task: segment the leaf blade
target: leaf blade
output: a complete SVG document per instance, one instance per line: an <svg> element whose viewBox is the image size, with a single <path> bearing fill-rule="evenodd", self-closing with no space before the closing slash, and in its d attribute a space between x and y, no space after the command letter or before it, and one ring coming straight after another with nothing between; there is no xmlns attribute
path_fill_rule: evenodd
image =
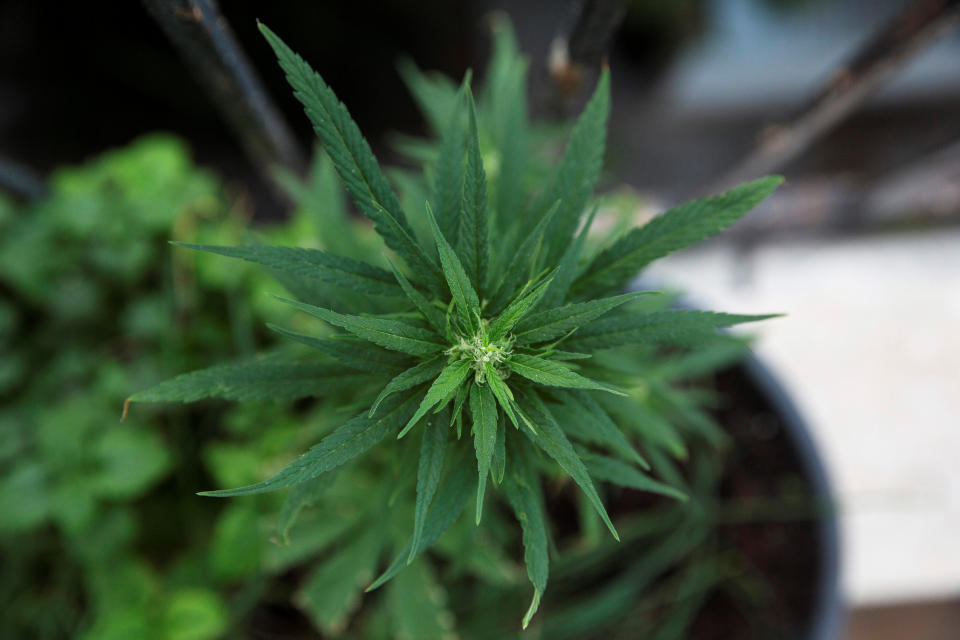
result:
<svg viewBox="0 0 960 640"><path fill-rule="evenodd" d="M409 359L400 353L383 349L376 345L367 342L353 341L342 339L321 338L295 332L267 322L268 329L331 356L346 366L356 370L377 374L397 374L404 370L409 364Z"/></svg>
<svg viewBox="0 0 960 640"><path fill-rule="evenodd" d="M595 257L583 276L574 284L574 290L581 292L586 289L607 290L620 288L651 262L667 254L700 241L727 228L758 204L782 183L783 178L779 176L768 176L734 188L723 194L709 198L694 200L675 207L655 218L645 225L633 230Z"/></svg>
<svg viewBox="0 0 960 640"><path fill-rule="evenodd" d="M567 429L573 436L582 441L607 447L625 458L649 470L649 465L630 443L625 436L602 407L592 398L587 394L579 392L564 393L564 404L567 408L568 419L562 422L571 427Z"/></svg>
<svg viewBox="0 0 960 640"><path fill-rule="evenodd" d="M474 433L474 445L478 468L478 486L476 512L476 524L480 524L487 478L489 474L497 438L497 418L496 401L488 385L473 385L470 390L469 402L473 419Z"/></svg>
<svg viewBox="0 0 960 640"><path fill-rule="evenodd" d="M547 249L545 256L546 264L555 264L566 249L574 234L601 171L605 149L607 126L610 108L610 81L609 70L603 69L594 92L573 129L563 159L550 184L538 198L532 209L538 212L546 211L552 202L559 200L561 205L546 235Z"/></svg>
<svg viewBox="0 0 960 640"><path fill-rule="evenodd" d="M398 200L365 139L345 107L318 73L265 25L261 23L257 26L272 48L297 98L303 105L306 113L346 188L363 214L373 222L378 233L390 248L394 249L415 271L435 283L439 283L439 274L436 266L417 243Z"/></svg>
<svg viewBox="0 0 960 640"><path fill-rule="evenodd" d="M601 390L621 395L624 395L617 390L582 376L560 362L526 354L514 353L505 363L511 370L532 381L545 386L565 388Z"/></svg>
<svg viewBox="0 0 960 640"><path fill-rule="evenodd" d="M416 327L394 319L343 314L321 307L283 298L278 298L283 302L329 323L347 330L358 337L378 345L386 349L418 356L431 355L443 350L444 346L436 341L437 337L434 332Z"/></svg>
<svg viewBox="0 0 960 640"><path fill-rule="evenodd" d="M471 328L475 326L475 319L480 315L480 304L478 295L471 282L469 277L456 253L448 242L443 236L431 211L427 210L427 214L441 261L442 272L462 321L466 326Z"/></svg>
<svg viewBox="0 0 960 640"><path fill-rule="evenodd" d="M635 292L578 303L573 303L533 314L524 319L517 327L514 334L518 344L533 344L550 340L564 335L572 330L581 328L619 306L653 292Z"/></svg>
<svg viewBox="0 0 960 640"><path fill-rule="evenodd" d="M180 375L131 396L130 402L192 402L206 398L219 398L238 401L253 401L271 399L291 399L345 390L368 377L357 374L345 375L342 369L332 365L277 361L273 359L266 359L234 364L219 365Z"/></svg>
<svg viewBox="0 0 960 640"><path fill-rule="evenodd" d="M287 272L299 277L315 278L327 283L363 293L382 296L403 297L403 292L389 272L360 261L314 249L260 245L244 246L221 246L176 242L171 242L176 246L242 260Z"/></svg>
<svg viewBox="0 0 960 640"><path fill-rule="evenodd" d="M606 511L584 464L544 403L535 392L526 392L521 397L521 407L537 424L538 428L535 432L528 430L523 431L532 442L554 459L582 490L616 540L619 541L619 536Z"/></svg>
<svg viewBox="0 0 960 640"><path fill-rule="evenodd" d="M468 106L468 122L466 148L466 163L459 219L460 223L456 246L464 268L476 292L482 297L486 275L489 250L488 243L488 223L487 181L480 149L475 106L471 92L468 87L465 98Z"/></svg>
<svg viewBox="0 0 960 640"><path fill-rule="evenodd" d="M414 411L418 396L414 395L403 399L390 399L386 401L386 413L374 418L368 418L365 413L350 420L325 437L304 454L289 464L277 474L263 481L235 489L202 492L197 494L210 497L230 497L259 494L294 485L313 479L342 465L365 452L380 442L392 431L398 428Z"/></svg>
<svg viewBox="0 0 960 640"><path fill-rule="evenodd" d="M467 360L459 360L448 365L442 370L426 393L417 410L397 436L398 439L402 438L427 412L439 404L443 404L451 398L466 378L471 368L471 363Z"/></svg>
<svg viewBox="0 0 960 640"><path fill-rule="evenodd" d="M460 515L473 492L469 484L472 471L469 465L456 463L451 466L451 471L447 476L446 481L441 482L439 490L425 520L423 533L419 545L415 547L409 544L395 556L394 561L373 583L366 588L367 592L373 591L389 580L406 567L409 557L418 555L434 544L440 537ZM463 462L462 456L457 462Z"/></svg>
<svg viewBox="0 0 960 640"><path fill-rule="evenodd" d="M373 416L382 402L391 394L409 389L436 377L444 367L443 360L439 357L424 361L397 375L386 385L377 397L368 412L368 416Z"/></svg>
<svg viewBox="0 0 960 640"><path fill-rule="evenodd" d="M521 526L524 557L528 577L534 588L534 594L530 605L522 620L522 628L526 628L539 607L540 599L546 588L549 575L549 543L546 525L546 518L539 481L535 473L531 473L532 465L528 464L511 464L511 472L505 476L504 489L512 509Z"/></svg>
<svg viewBox="0 0 960 640"><path fill-rule="evenodd" d="M440 482L449 428L445 420L438 417L428 423L425 427L421 444L417 478L414 529L410 545L410 554L407 559L408 565L415 557L414 550L418 548L423 535L426 518Z"/></svg>
<svg viewBox="0 0 960 640"><path fill-rule="evenodd" d="M750 315L684 310L667 310L643 314L622 314L601 319L579 331L565 344L568 349L589 351L616 347L628 344L675 344L682 345L695 344L714 335L716 329L777 317L776 314Z"/></svg>

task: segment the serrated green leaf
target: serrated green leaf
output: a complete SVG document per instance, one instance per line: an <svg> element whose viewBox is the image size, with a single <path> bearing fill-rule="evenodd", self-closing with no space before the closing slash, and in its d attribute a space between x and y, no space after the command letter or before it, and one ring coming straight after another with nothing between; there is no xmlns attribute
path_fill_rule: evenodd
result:
<svg viewBox="0 0 960 640"><path fill-rule="evenodd" d="M451 426L456 422L457 430L457 438L460 439L462 431L462 409L469 395L470 389L473 383L469 379L458 388L455 398L451 418Z"/></svg>
<svg viewBox="0 0 960 640"><path fill-rule="evenodd" d="M418 395L412 395L405 398L391 398L384 402L384 410L380 415L370 418L364 413L350 420L327 436L323 440L271 478L248 486L235 489L203 492L198 495L214 497L228 497L257 494L295 485L317 477L342 465L370 449L403 424L415 410L417 403L420 399Z"/></svg>
<svg viewBox="0 0 960 640"><path fill-rule="evenodd" d="M266 546L263 569L271 574L277 574L299 565L301 566L312 557L325 551L349 531L354 528L365 514L355 509L337 510L335 518L321 516L312 518L299 519L292 527L288 535L294 541L288 546L272 544Z"/></svg>
<svg viewBox="0 0 960 640"><path fill-rule="evenodd" d="M335 477L335 472L330 472L294 486L286 497L279 516L277 528L280 539L284 545L289 545L289 531L303 508L314 505L326 491L332 483Z"/></svg>
<svg viewBox="0 0 960 640"><path fill-rule="evenodd" d="M589 359L594 357L590 354L560 350L551 348L548 353L550 358L559 361L572 361Z"/></svg>
<svg viewBox="0 0 960 640"><path fill-rule="evenodd" d="M621 461L589 452L581 449L577 452L592 476L602 481L609 482L621 486L666 496L682 501L688 501L688 495L681 490L649 477L635 468Z"/></svg>
<svg viewBox="0 0 960 640"><path fill-rule="evenodd" d="M687 457L687 450L685 444L675 428L660 412L650 409L644 402L632 401L611 396L605 396L600 399L611 414L615 415L625 431L629 431L639 436L640 440L648 445L645 449L652 462L652 456L658 447L662 447L676 457L681 459Z"/></svg>
<svg viewBox="0 0 960 640"><path fill-rule="evenodd" d="M445 367L445 363L442 357L438 357L422 362L408 369L394 378L385 386L372 405L368 413L372 417L381 403L389 396L394 393L412 388L429 380L435 379Z"/></svg>
<svg viewBox="0 0 960 640"><path fill-rule="evenodd" d="M332 162L327 154L318 148L315 152L306 180L284 167L275 167L271 174L281 185L296 204L312 221L311 229L319 242L320 247L340 256L361 256L366 252L360 237L356 232L346 205L345 193Z"/></svg>
<svg viewBox="0 0 960 640"><path fill-rule="evenodd" d="M425 424L420 451L416 490L415 515L413 536L410 544L411 554L408 558L408 563L414 559L415 555L413 551L419 548L424 529L426 518L434 497L442 475L444 455L448 437L449 427L446 420L438 417Z"/></svg>
<svg viewBox="0 0 960 640"><path fill-rule="evenodd" d="M495 341L501 339L534 308L546 292L551 283L552 278L548 276L544 281L537 285L530 291L522 290L508 306L490 324L488 331L490 340Z"/></svg>
<svg viewBox="0 0 960 640"><path fill-rule="evenodd" d="M510 471L504 478L504 489L508 500L521 526L525 563L528 576L534 588L534 594L530 605L522 621L522 627L526 628L539 607L540 599L546 588L549 572L549 544L547 532L546 516L542 500L542 491L532 461L524 460L519 464L511 464Z"/></svg>
<svg viewBox="0 0 960 640"><path fill-rule="evenodd" d="M537 428L535 432L526 430L523 431L531 441L547 453L579 486L596 510L615 539L619 542L619 536L604 507L583 462L578 456L551 413L536 392L527 391L520 398L520 407L536 424Z"/></svg>
<svg viewBox="0 0 960 640"><path fill-rule="evenodd" d="M464 463L462 455L451 466L451 470L443 481L424 523L423 533L418 546L408 545L398 553L391 565L365 590L368 592L380 587L406 567L410 557L418 555L435 543L440 537L460 515L473 493L469 480L472 476L471 466Z"/></svg>
<svg viewBox="0 0 960 640"><path fill-rule="evenodd" d="M620 288L636 276L639 271L656 259L700 241L727 228L762 201L782 183L783 177L769 176L734 188L719 196L691 201L678 206L655 218L642 227L633 230L596 257L583 276L573 285L577 292L609 291Z"/></svg>
<svg viewBox="0 0 960 640"><path fill-rule="evenodd" d="M551 285L541 301L540 306L546 309L551 309L558 306L566 298L573 283L577 277L584 248L594 219L599 207L594 205L580 232L567 248L561 257L557 265L556 272Z"/></svg>
<svg viewBox="0 0 960 640"><path fill-rule="evenodd" d="M601 319L580 330L565 345L570 350L589 351L617 347L628 344L674 344L683 345L696 344L715 335L715 329L777 317L776 314L760 315L742 315L690 310L668 310L649 313L624 313Z"/></svg>
<svg viewBox="0 0 960 640"><path fill-rule="evenodd" d="M286 272L301 278L313 278L357 292L382 296L403 297L403 291L389 272L360 261L313 249L270 246L219 246L172 242L177 246L243 260Z"/></svg>
<svg viewBox="0 0 960 640"><path fill-rule="evenodd" d="M442 406L453 397L459 387L464 381L471 370L471 362L467 360L458 360L446 366L441 372L426 393L419 407L398 435L398 439L403 437L428 411L438 405Z"/></svg>
<svg viewBox="0 0 960 640"><path fill-rule="evenodd" d="M466 133L464 113L464 104L469 86L470 71L465 76L452 107L441 139L439 156L437 160L432 201L438 225L445 238L454 246L458 246L459 219L463 207L465 174L467 169L465 160L466 146Z"/></svg>
<svg viewBox="0 0 960 640"><path fill-rule="evenodd" d="M749 347L743 339L731 336L729 340L723 340L711 341L688 352L677 355L657 364L652 372L653 376L667 380L676 380L689 379L715 372L732 365L747 355Z"/></svg>
<svg viewBox="0 0 960 640"><path fill-rule="evenodd" d="M431 565L427 560L414 563L396 577L387 588L386 603L390 616L390 638L397 640L424 640L428 639L453 640L459 637L454 630L455 617L447 607L447 594L443 584L437 581L433 574Z"/></svg>
<svg viewBox="0 0 960 640"><path fill-rule="evenodd" d="M295 602L324 634L338 635L345 629L350 615L359 604L363 591L363 585L371 579L376 565L382 543L382 533L377 527L370 527L367 531L357 536L345 539L337 552L318 564L307 577L303 585L295 595Z"/></svg>
<svg viewBox="0 0 960 640"><path fill-rule="evenodd" d="M497 404L489 385L473 385L470 390L470 407L473 420L474 444L477 460L479 476L476 511L476 524L480 523L481 519L485 490L497 437Z"/></svg>
<svg viewBox="0 0 960 640"><path fill-rule="evenodd" d="M180 375L134 395L129 399L134 402L192 402L205 398L220 398L239 401L255 401L271 399L288 399L326 394L345 390L367 381L370 376L347 373L335 365L282 362L272 358L236 364L220 365Z"/></svg>
<svg viewBox="0 0 960 640"><path fill-rule="evenodd" d="M511 421L515 427L518 427L518 422L513 407L515 400L512 392L509 387L504 382L491 363L484 364L486 381L498 403L506 415Z"/></svg>
<svg viewBox="0 0 960 640"><path fill-rule="evenodd" d="M603 408L588 394L580 392L568 392L563 395L565 409L563 423L566 431L580 441L606 447L649 470L649 465L635 449Z"/></svg>
<svg viewBox="0 0 960 640"><path fill-rule="evenodd" d="M519 54L512 28L507 20L493 18L493 53L484 84L487 99L482 102L489 105L489 129L498 162L493 180L495 217L502 221L498 228L507 228L514 220L518 220L525 195L523 187L529 153L528 146L528 120L526 96L526 81L528 61Z"/></svg>
<svg viewBox="0 0 960 640"><path fill-rule="evenodd" d="M428 207L427 214L441 261L442 270L458 313L464 325L470 327L475 327L477 317L480 313L480 305L478 296L460 260L448 242L443 236L432 213Z"/></svg>
<svg viewBox="0 0 960 640"><path fill-rule="evenodd" d="M341 314L331 310L283 298L278 298L283 302L334 325L345 329L356 336L389 350L422 356L434 354L444 349L444 345L438 342L438 337L434 332L407 324L399 320L376 317L370 317Z"/></svg>
<svg viewBox="0 0 960 640"><path fill-rule="evenodd" d="M457 90L454 84L444 75L437 73L424 73L409 59L403 58L397 65L402 79L435 133L442 133L448 123L457 98Z"/></svg>
<svg viewBox="0 0 960 640"><path fill-rule="evenodd" d="M515 252L510 249L511 242L503 242L509 261L497 271L503 275L500 282L491 298L488 308L489 313L498 314L509 301L514 297L521 282L536 275L532 273L540 255L545 231L559 209L560 203L556 202L546 213L531 233L525 235L523 241Z"/></svg>
<svg viewBox="0 0 960 640"><path fill-rule="evenodd" d="M720 426L704 411L697 405L697 401L680 392L670 389L658 384L654 388L654 394L657 400L661 401L674 413L673 420L686 426L690 432L699 435L714 448L718 449L722 447L728 436Z"/></svg>
<svg viewBox="0 0 960 640"><path fill-rule="evenodd" d="M357 206L373 223L378 233L390 248L394 249L416 273L434 285L440 283L440 275L435 265L417 243L399 203L368 144L347 110L324 80L298 55L285 44L271 30L261 23L259 28L274 51L298 100L304 105L305 111L347 190L353 197Z"/></svg>
<svg viewBox="0 0 960 640"><path fill-rule="evenodd" d="M584 377L570 369L567 365L560 362L539 357L515 352L505 363L511 370L530 380L545 386L567 388L602 390L613 393L623 395L620 391L608 386Z"/></svg>
<svg viewBox="0 0 960 640"><path fill-rule="evenodd" d="M466 97L468 108L468 119L465 170L456 246L458 255L474 289L479 296L483 296L486 277L488 256L490 251L488 243L488 223L487 183L481 155L474 102L468 87Z"/></svg>
<svg viewBox="0 0 960 640"><path fill-rule="evenodd" d="M383 349L373 344L355 339L335 338L320 338L291 331L282 327L268 323L267 327L271 330L329 355L350 368L375 374L381 374L386 375L399 373L409 366L409 357L396 352Z"/></svg>
<svg viewBox="0 0 960 640"><path fill-rule="evenodd" d="M434 329L440 335L445 335L445 319L443 314L438 308L431 304L424 295L417 290L392 262L389 263L397 280L406 296Z"/></svg>
<svg viewBox="0 0 960 640"><path fill-rule="evenodd" d="M497 485L502 484L504 477L506 465L506 426L504 418L501 416L498 420L493 456L491 464L494 481Z"/></svg>
<svg viewBox="0 0 960 640"><path fill-rule="evenodd" d="M547 341L564 335L572 330L585 326L615 308L630 301L653 292L636 292L579 303L574 303L529 315L519 324L514 332L516 344L534 344Z"/></svg>
<svg viewBox="0 0 960 640"><path fill-rule="evenodd" d="M553 266L565 251L575 232L602 168L610 106L610 87L609 70L603 69L594 93L574 127L562 161L552 181L540 195L531 210L544 213L552 203L559 200L561 205L545 236L546 243L545 263Z"/></svg>

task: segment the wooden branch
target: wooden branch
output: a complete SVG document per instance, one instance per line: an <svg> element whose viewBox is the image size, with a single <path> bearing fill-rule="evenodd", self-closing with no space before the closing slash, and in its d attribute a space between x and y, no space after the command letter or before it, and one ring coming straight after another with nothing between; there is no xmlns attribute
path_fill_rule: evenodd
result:
<svg viewBox="0 0 960 640"><path fill-rule="evenodd" d="M738 165L713 185L709 192L721 192L734 185L778 170L807 149L818 139L849 116L873 93L896 75L909 60L935 42L960 20L960 0L914 0L888 24L865 43L849 62L841 66L808 104L788 124L771 128L763 135L758 147Z"/></svg>
<svg viewBox="0 0 960 640"><path fill-rule="evenodd" d="M559 99L568 99L576 96L581 87L585 68L598 68L607 55L615 36L625 17L628 4L628 0L583 0L577 13L576 21L568 35L555 38L552 44L547 63L547 68Z"/></svg>
<svg viewBox="0 0 960 640"><path fill-rule="evenodd" d="M887 229L956 226L960 223L960 140L955 140L936 151L912 161L905 167L870 176L806 176L791 181L775 193L756 215L752 213L727 233L728 238L741 244L754 244L773 237L797 235L823 235L839 233L871 233Z"/></svg>
<svg viewBox="0 0 960 640"><path fill-rule="evenodd" d="M306 169L305 156L279 111L273 103L218 8L216 0L143 0L143 4L169 38L189 68L234 132L251 162L272 185L279 189L274 180L273 170L278 165L303 176Z"/></svg>

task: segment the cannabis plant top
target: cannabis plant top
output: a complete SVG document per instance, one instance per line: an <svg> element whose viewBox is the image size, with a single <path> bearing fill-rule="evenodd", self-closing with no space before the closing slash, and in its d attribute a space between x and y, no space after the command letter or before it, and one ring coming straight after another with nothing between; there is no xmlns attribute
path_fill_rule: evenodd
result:
<svg viewBox="0 0 960 640"><path fill-rule="evenodd" d="M353 408L355 415L273 477L249 486L203 494L224 497L261 493L316 480L388 439L420 442L411 542L371 588L381 585L437 540L473 499L475 521L480 524L488 480L501 489L521 524L527 569L535 591L524 627L535 612L547 581L548 531L538 477L550 458L577 484L611 532L618 537L594 485L594 478L670 493L670 489L642 473L649 468L626 434L641 434L631 423L645 412L641 395L631 388L629 367L611 367L594 354L626 345L689 342L720 327L760 318L692 311L646 310L636 303L645 293L620 293L636 274L653 260L726 228L773 190L781 179L767 177L714 198L687 203L595 249L587 242L593 215L586 215L602 162L610 97L608 71L602 73L594 93L572 131L563 158L542 184L529 184L533 175L524 96L525 63L517 57L500 60L491 73L480 109L474 104L468 75L455 95L425 100L441 139L426 166L426 201L405 210L350 115L321 77L265 26L260 26L346 188L391 252L387 268L321 250L264 246L187 246L265 265L300 299L284 302L336 329L331 335L305 334L274 326L277 331L316 350L312 358L292 360L276 357L187 374L134 396L133 400L193 400L210 395L236 399L286 398L313 395Z"/></svg>

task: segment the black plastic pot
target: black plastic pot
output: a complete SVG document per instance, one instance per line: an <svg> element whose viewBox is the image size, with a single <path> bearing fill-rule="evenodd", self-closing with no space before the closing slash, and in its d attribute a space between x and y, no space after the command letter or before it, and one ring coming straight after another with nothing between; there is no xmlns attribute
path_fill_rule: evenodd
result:
<svg viewBox="0 0 960 640"><path fill-rule="evenodd" d="M833 505L835 501L828 475L806 422L789 396L771 371L752 353L738 365L777 415L785 436L793 447L802 468L801 472L814 499L826 505ZM840 591L840 539L838 522L833 509L828 509L826 513L816 521L816 566L813 604L808 627L803 637L812 640L835 640L841 636L845 615L845 607Z"/></svg>

